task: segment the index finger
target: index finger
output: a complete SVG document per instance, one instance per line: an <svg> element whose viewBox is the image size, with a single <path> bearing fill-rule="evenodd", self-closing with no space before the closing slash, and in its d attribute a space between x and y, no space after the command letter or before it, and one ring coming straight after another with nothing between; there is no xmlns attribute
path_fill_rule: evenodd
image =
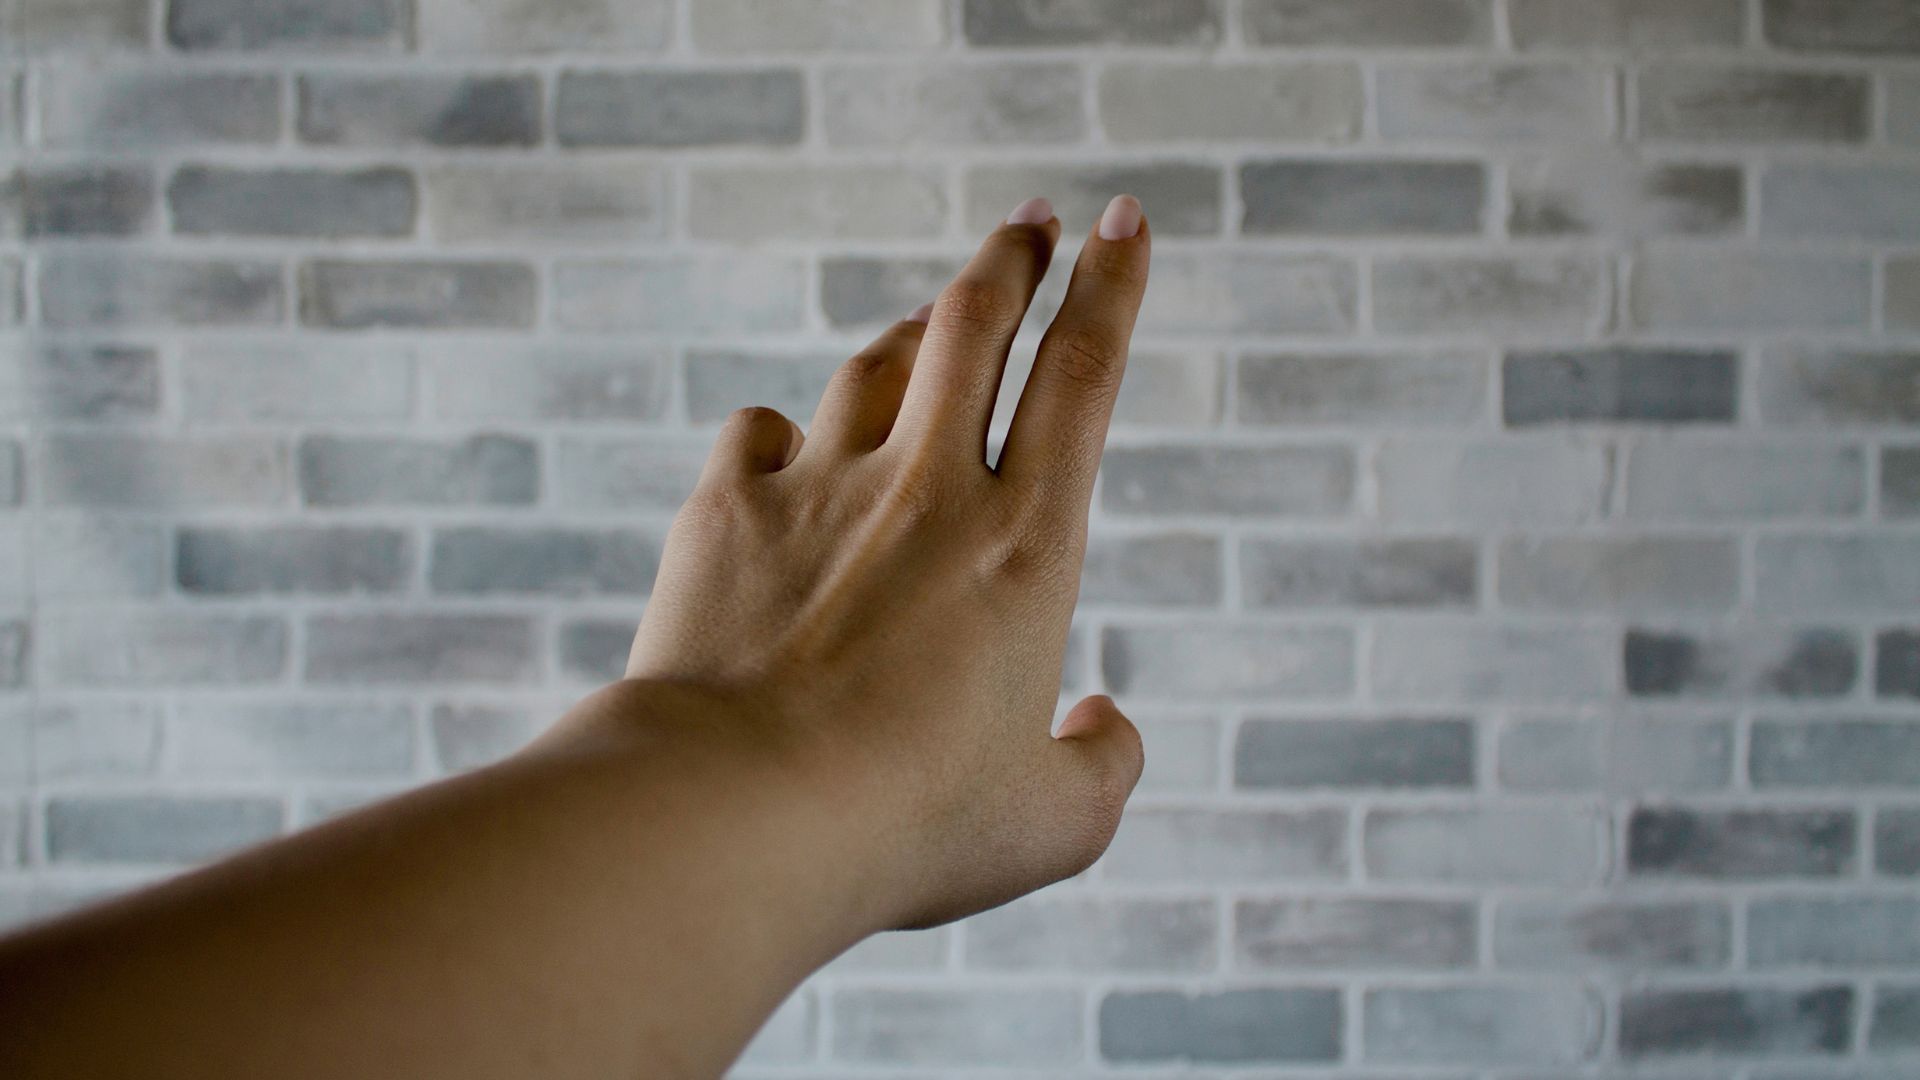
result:
<svg viewBox="0 0 1920 1080"><path fill-rule="evenodd" d="M1127 357L1129 342L1148 276L1150 236L1138 199L1122 194L1111 201L1079 254L1063 304L1039 345L1033 368L1023 389L999 460L998 471L1005 479L1047 487L1049 498L1085 513Z"/></svg>

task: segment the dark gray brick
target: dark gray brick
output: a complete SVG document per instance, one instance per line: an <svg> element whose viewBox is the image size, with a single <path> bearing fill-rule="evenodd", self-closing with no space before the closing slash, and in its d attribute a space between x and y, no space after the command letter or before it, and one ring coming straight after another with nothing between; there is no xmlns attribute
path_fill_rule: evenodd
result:
<svg viewBox="0 0 1920 1080"><path fill-rule="evenodd" d="M161 395L158 351L150 346L46 342L26 349L14 365L0 362L0 415L21 419L47 419L122 421L154 416L159 411Z"/></svg>
<svg viewBox="0 0 1920 1080"><path fill-rule="evenodd" d="M1292 988L1232 990L1191 994L1174 991L1120 991L1111 993L1100 1003L1100 1056L1113 1062L1147 1062L1164 1061L1243 1064L1264 1062L1335 1061L1340 1056L1342 1009L1338 990Z"/></svg>
<svg viewBox="0 0 1920 1080"><path fill-rule="evenodd" d="M1388 898L1326 898L1239 901L1235 907L1233 947L1236 965L1253 970L1291 972L1306 969L1399 969L1422 970L1471 967L1476 958L1477 918L1473 901Z"/></svg>
<svg viewBox="0 0 1920 1080"><path fill-rule="evenodd" d="M1906 629L1888 629L1879 631L1875 638L1875 693L1881 698L1920 698L1920 630Z"/></svg>
<svg viewBox="0 0 1920 1080"><path fill-rule="evenodd" d="M187 234L325 238L409 236L413 231L418 198L411 172L387 166L346 170L232 168L213 166L188 166L176 171L168 186L167 195L174 231Z"/></svg>
<svg viewBox="0 0 1920 1080"><path fill-rule="evenodd" d="M1707 901L1625 901L1573 902L1551 899L1502 902L1495 916L1493 953L1498 967L1591 973L1600 968L1630 974L1653 969L1718 969L1727 967L1731 954L1731 916L1724 903Z"/></svg>
<svg viewBox="0 0 1920 1080"><path fill-rule="evenodd" d="M4 13L5 29L18 51L30 55L68 50L93 53L144 48L148 45L149 0L20 0Z"/></svg>
<svg viewBox="0 0 1920 1080"><path fill-rule="evenodd" d="M1515 46L1522 49L1628 49L1647 51L1715 46L1736 47L1742 44L1746 18L1744 0L1510 0L1509 23Z"/></svg>
<svg viewBox="0 0 1920 1080"><path fill-rule="evenodd" d="M1493 22L1489 0L1247 0L1243 14L1246 39L1256 45L1345 47L1375 49L1483 46L1492 44Z"/></svg>
<svg viewBox="0 0 1920 1080"><path fill-rule="evenodd" d="M181 327L214 327L275 326L283 322L286 303L278 263L253 260L242 261L120 253L75 252L45 255L41 261L38 283L42 323L52 328Z"/></svg>
<svg viewBox="0 0 1920 1080"><path fill-rule="evenodd" d="M1874 1052L1909 1052L1920 1049L1920 985L1881 985L1876 990L1867 1045Z"/></svg>
<svg viewBox="0 0 1920 1080"><path fill-rule="evenodd" d="M1764 355L1758 382L1760 413L1768 423L1801 426L1907 425L1920 422L1920 351L1873 350L1842 347L1790 346L1768 349Z"/></svg>
<svg viewBox="0 0 1920 1080"><path fill-rule="evenodd" d="M1849 1047L1854 994L1849 987L1833 986L1805 989L1744 988L1642 989L1629 991L1622 999L1619 1036L1620 1054L1630 1059L1670 1055L1770 1055L1839 1054Z"/></svg>
<svg viewBox="0 0 1920 1080"><path fill-rule="evenodd" d="M1153 232L1160 236L1216 236L1221 232L1223 172L1217 165L1178 161L1136 164L991 164L971 166L966 173L966 226L977 232L989 231L1024 199L1040 193L1048 197L1068 234L1096 220L1116 192L1132 192L1150 209Z"/></svg>
<svg viewBox="0 0 1920 1080"><path fill-rule="evenodd" d="M1876 610L1907 611L1920 602L1920 538L1895 534L1850 536L1767 536L1760 539L1754 555L1755 607L1764 612L1801 613L1824 609L1845 611Z"/></svg>
<svg viewBox="0 0 1920 1080"><path fill-rule="evenodd" d="M1489 142L1604 138L1610 131L1605 72L1599 67L1532 63L1474 63L1439 65L1384 65L1376 76L1380 134L1391 141L1444 139Z"/></svg>
<svg viewBox="0 0 1920 1080"><path fill-rule="evenodd" d="M1630 628L1624 637L1623 657L1628 693L1642 697L1725 698L1772 696L1801 699L1835 698L1847 695L1857 683L1861 667L1859 640L1849 631L1823 628L1692 631Z"/></svg>
<svg viewBox="0 0 1920 1080"><path fill-rule="evenodd" d="M1902 519L1920 516L1920 447L1883 447L1881 451L1880 506L1883 517Z"/></svg>
<svg viewBox="0 0 1920 1080"><path fill-rule="evenodd" d="M1416 539L1308 541L1248 539L1241 546L1242 601L1250 608L1468 608L1478 603L1478 550L1474 541L1459 539Z"/></svg>
<svg viewBox="0 0 1920 1080"><path fill-rule="evenodd" d="M642 595L650 590L658 563L660 542L655 537L629 531L560 529L512 529L469 527L437 530L433 536L429 581L434 592L452 594L523 593L558 595Z"/></svg>
<svg viewBox="0 0 1920 1080"><path fill-rule="evenodd" d="M1188 886L1213 883L1337 881L1346 877L1347 814L1338 808L1294 811L1216 810L1144 807L1129 810L1102 864L1108 877L1120 881L1165 882Z"/></svg>
<svg viewBox="0 0 1920 1080"><path fill-rule="evenodd" d="M1845 238L1869 242L1920 242L1920 171L1910 167L1883 165L1777 164L1762 173L1760 220L1763 235L1828 240Z"/></svg>
<svg viewBox="0 0 1920 1080"><path fill-rule="evenodd" d="M1920 7L1910 0L1764 0L1761 16L1767 42L1777 47L1797 51L1872 54L1920 54Z"/></svg>
<svg viewBox="0 0 1920 1080"><path fill-rule="evenodd" d="M57 167L41 167L24 170L19 177L21 234L27 238L128 237L147 233L154 218L154 187L151 173L143 167L119 165L77 165Z"/></svg>
<svg viewBox="0 0 1920 1080"><path fill-rule="evenodd" d="M57 863L196 863L277 835L284 825L282 801L270 798L186 796L69 796L50 798L46 811L48 858Z"/></svg>
<svg viewBox="0 0 1920 1080"><path fill-rule="evenodd" d="M1632 446L1628 456L1624 512L1628 518L1715 521L1736 521L1857 516L1865 506L1865 456L1859 447L1679 438L1640 441Z"/></svg>
<svg viewBox="0 0 1920 1080"><path fill-rule="evenodd" d="M774 68L706 71L563 72L559 80L555 120L557 139L566 146L649 146L672 147L735 144L784 145L800 142L805 132L807 103L800 71Z"/></svg>
<svg viewBox="0 0 1920 1080"><path fill-rule="evenodd" d="M1498 592L1501 604L1521 610L1647 612L1719 612L1731 609L1739 600L1741 555L1737 541L1712 537L1672 536L1664 537L1572 537L1511 539L1499 545Z"/></svg>
<svg viewBox="0 0 1920 1080"><path fill-rule="evenodd" d="M748 405L761 405L774 408L806 426L833 375L846 360L839 352L790 354L704 349L691 349L686 353L683 367L687 414L696 423L720 422L735 409Z"/></svg>
<svg viewBox="0 0 1920 1080"><path fill-rule="evenodd" d="M1920 899L1890 897L1787 897L1756 900L1750 905L1747 928L1749 964L1756 968L1789 967L1883 967L1920 965Z"/></svg>
<svg viewBox="0 0 1920 1080"><path fill-rule="evenodd" d="M321 259L300 264L300 318L304 325L343 329L392 328L429 329L519 329L533 326L537 307L536 276L531 266L515 261L392 261Z"/></svg>
<svg viewBox="0 0 1920 1080"><path fill-rule="evenodd" d="M302 75L298 81L298 133L303 141L320 145L390 147L528 147L540 141L541 107L539 80L533 75L488 76L424 73L404 75Z"/></svg>
<svg viewBox="0 0 1920 1080"><path fill-rule="evenodd" d="M1217 537L1190 533L1123 535L1096 533L1089 540L1082 572L1080 602L1099 603L1218 607L1222 596L1222 545Z"/></svg>
<svg viewBox="0 0 1920 1080"><path fill-rule="evenodd" d="M309 506L418 505L522 505L534 502L539 484L536 446L527 439L496 435L481 435L455 441L408 440L399 438L310 436L299 447L299 482L304 501Z"/></svg>
<svg viewBox="0 0 1920 1080"><path fill-rule="evenodd" d="M1750 880L1773 878L1830 878L1850 873L1856 862L1856 818L1850 811L1817 809L1708 809L1665 806L1636 808L1629 822L1627 856L1629 874L1634 876Z"/></svg>
<svg viewBox="0 0 1920 1080"><path fill-rule="evenodd" d="M836 147L896 147L902 145L1063 145L1081 141L1088 127L1084 73L1077 65L1053 62L931 63L924 59L917 63L864 64L830 67L821 73L825 139ZM797 138L798 124L789 125Z"/></svg>
<svg viewBox="0 0 1920 1080"><path fill-rule="evenodd" d="M1596 236L1646 238L1674 235L1726 235L1740 232L1746 212L1742 169L1734 165L1647 163L1611 152L1560 151L1521 159L1510 166L1508 229L1515 236Z"/></svg>
<svg viewBox="0 0 1920 1080"><path fill-rule="evenodd" d="M963 261L953 258L889 258L830 256L822 257L820 295L822 308L830 325L845 327L892 323L923 303L931 302L960 269Z"/></svg>
<svg viewBox="0 0 1920 1080"><path fill-rule="evenodd" d="M204 144L258 144L274 142L280 131L280 88L276 75L173 71L146 68L95 70L76 67L44 71L37 91L43 140L58 147L112 148L169 147Z"/></svg>
<svg viewBox="0 0 1920 1080"><path fill-rule="evenodd" d="M967 922L964 962L968 968L993 971L1152 972L1202 972L1214 967L1218 921L1212 901L1204 899L1026 898L977 916Z"/></svg>
<svg viewBox="0 0 1920 1080"><path fill-rule="evenodd" d="M1275 355L1242 355L1237 366L1236 416L1244 424L1295 426L1306 424L1382 424L1400 428L1416 426L1473 426L1484 416L1488 381L1488 359L1480 354L1435 352L1412 354L1295 353Z"/></svg>
<svg viewBox="0 0 1920 1080"><path fill-rule="evenodd" d="M308 621L304 672L307 681L319 684L358 684L371 685L456 682L495 684L532 681L540 669L534 621L529 616L496 614L377 614L314 616Z"/></svg>
<svg viewBox="0 0 1920 1080"><path fill-rule="evenodd" d="M1694 142L1861 142L1870 132L1870 86L1865 76L1726 67L1692 63L1653 66L1643 69L1638 76L1638 124L1642 138Z"/></svg>
<svg viewBox="0 0 1920 1080"><path fill-rule="evenodd" d="M270 506L284 503L289 488L286 449L276 440L252 437L186 438L74 434L48 437L41 464L41 486L47 503L57 505L178 510L213 506Z"/></svg>
<svg viewBox="0 0 1920 1080"><path fill-rule="evenodd" d="M1633 263L1625 315L1632 326L1642 330L1755 334L1767 331L1818 331L1866 329L1870 317L1872 276L1869 264L1858 257L1811 252L1730 250L1718 251L1655 249L1638 256Z"/></svg>
<svg viewBox="0 0 1920 1080"><path fill-rule="evenodd" d="M1578 350L1508 353L1503 362L1503 413L1508 426L1571 422L1732 423L1738 410L1738 356L1730 351L1693 351L1602 348Z"/></svg>
<svg viewBox="0 0 1920 1080"><path fill-rule="evenodd" d="M413 14L410 0L167 0L166 32L169 43L180 49L399 50L407 48Z"/></svg>
<svg viewBox="0 0 1920 1080"><path fill-rule="evenodd" d="M1265 697L1343 698L1351 692L1354 679L1354 645L1351 634L1343 628L1215 625L1178 627L1108 627L1102 637L1101 666L1108 689L1145 698L1250 700Z"/></svg>
<svg viewBox="0 0 1920 1080"><path fill-rule="evenodd" d="M331 702L295 700L265 703L235 702L193 699L176 707L175 719L168 729L170 768L197 778L235 778L292 777L326 779L379 778L402 779L412 775L414 736L412 712L408 705L361 701Z"/></svg>
<svg viewBox="0 0 1920 1080"><path fill-rule="evenodd" d="M1887 807L1877 811L1874 830L1875 872L1882 875L1911 877L1920 874L1920 808L1902 807Z"/></svg>
<svg viewBox="0 0 1920 1080"><path fill-rule="evenodd" d="M1850 791L1873 787L1920 787L1920 724L1899 720L1840 720L1822 721L1760 720L1754 723L1749 754L1751 779L1756 788L1787 787L1839 788Z"/></svg>
<svg viewBox="0 0 1920 1080"><path fill-rule="evenodd" d="M1469 235L1481 232L1486 179L1484 166L1478 163L1385 160L1295 161L1256 161L1240 166L1240 183L1244 210L1240 230L1247 235Z"/></svg>
<svg viewBox="0 0 1920 1080"><path fill-rule="evenodd" d="M183 592L219 595L270 593L383 593L403 590L412 570L412 548L408 534L398 528L279 526L260 528L184 527L178 532L175 556L176 579Z"/></svg>
<svg viewBox="0 0 1920 1080"><path fill-rule="evenodd" d="M963 0L962 28L969 44L987 46L1044 46L1114 44L1143 45L1209 45L1218 42L1222 34L1222 0L1176 0L1147 6L1122 0L1077 0L1073 3L1036 5L1025 0Z"/></svg>
<svg viewBox="0 0 1920 1080"><path fill-rule="evenodd" d="M1508 884L1570 887L1594 882L1602 865L1607 823L1597 814L1568 807L1461 809L1444 808L1376 809L1367 814L1362 842L1368 875L1375 880L1474 885Z"/></svg>
<svg viewBox="0 0 1920 1080"><path fill-rule="evenodd" d="M1505 789L1530 792L1595 792L1630 795L1722 790L1731 783L1734 737L1732 724L1725 720L1659 719L1611 715L1603 718L1570 720L1552 719L1509 720L1499 738L1498 780Z"/></svg>
<svg viewBox="0 0 1920 1080"><path fill-rule="evenodd" d="M1884 281L1884 321L1889 330L1920 333L1920 258L1888 258L1885 264ZM1916 104L1915 112L1920 114L1920 104Z"/></svg>
<svg viewBox="0 0 1920 1080"><path fill-rule="evenodd" d="M497 761L525 746L544 726L546 718L525 707L482 704L441 704L434 707L429 717L429 735L440 770L444 773L462 772Z"/></svg>
<svg viewBox="0 0 1920 1080"><path fill-rule="evenodd" d="M1352 510L1356 466L1351 449L1339 446L1237 447L1163 446L1116 448L1104 458L1101 505L1116 514L1208 514L1258 516L1320 517L1343 516Z"/></svg>
<svg viewBox="0 0 1920 1080"><path fill-rule="evenodd" d="M1592 1056L1600 1040L1600 1007L1590 991L1576 986L1545 984L1521 986L1445 986L1367 990L1364 1002L1363 1055L1368 1062L1521 1065L1571 1064Z"/></svg>
<svg viewBox="0 0 1920 1080"><path fill-rule="evenodd" d="M1234 752L1236 787L1250 789L1471 788L1474 783L1474 724L1466 719L1341 720L1249 720L1241 726Z"/></svg>
<svg viewBox="0 0 1920 1080"><path fill-rule="evenodd" d="M53 684L89 688L246 684L276 682L284 669L288 650L288 628L281 617L189 613L135 609L104 619L92 611L41 615L37 647L43 655L42 666Z"/></svg>
<svg viewBox="0 0 1920 1080"><path fill-rule="evenodd" d="M613 681L625 675L636 630L634 620L577 619L568 621L560 628L558 641L559 661L563 672L575 677L597 682Z"/></svg>
<svg viewBox="0 0 1920 1080"><path fill-rule="evenodd" d="M1396 256L1377 259L1373 268L1375 323L1381 331L1398 334L1467 333L1479 335L1501 332L1517 334L1554 333L1585 334L1600 320L1605 276L1601 263L1589 257L1527 255L1499 256Z"/></svg>

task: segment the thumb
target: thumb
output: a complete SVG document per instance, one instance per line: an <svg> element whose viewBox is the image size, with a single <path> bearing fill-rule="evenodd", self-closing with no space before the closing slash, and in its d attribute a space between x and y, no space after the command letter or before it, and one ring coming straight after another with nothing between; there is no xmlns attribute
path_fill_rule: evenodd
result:
<svg viewBox="0 0 1920 1080"><path fill-rule="evenodd" d="M1117 819L1120 809L1140 778L1144 764L1144 751L1138 730L1107 695L1094 695L1081 700L1064 717L1055 735L1057 741L1080 760L1081 767L1094 773L1103 802L1111 802L1106 807Z"/></svg>

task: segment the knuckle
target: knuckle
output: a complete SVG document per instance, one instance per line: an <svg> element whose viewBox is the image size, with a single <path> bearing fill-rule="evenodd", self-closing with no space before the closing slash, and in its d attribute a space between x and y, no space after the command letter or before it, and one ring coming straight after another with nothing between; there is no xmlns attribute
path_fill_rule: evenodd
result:
<svg viewBox="0 0 1920 1080"><path fill-rule="evenodd" d="M749 430L760 425L780 422L785 419L779 411L770 407L757 405L739 408L730 413L726 422L728 427L744 430Z"/></svg>
<svg viewBox="0 0 1920 1080"><path fill-rule="evenodd" d="M947 322L983 327L1000 328L1019 319L1024 306L1016 292L1003 284L978 279L962 278L952 282L943 291L936 306L939 316Z"/></svg>
<svg viewBox="0 0 1920 1080"><path fill-rule="evenodd" d="M1095 390L1109 390L1117 380L1126 348L1121 336L1104 327L1084 325L1062 327L1050 334L1040 349L1042 370L1075 386Z"/></svg>
<svg viewBox="0 0 1920 1080"><path fill-rule="evenodd" d="M859 386L879 378L884 372L891 359L890 353L876 349L865 349L850 357L841 367L838 373L839 382L851 386Z"/></svg>

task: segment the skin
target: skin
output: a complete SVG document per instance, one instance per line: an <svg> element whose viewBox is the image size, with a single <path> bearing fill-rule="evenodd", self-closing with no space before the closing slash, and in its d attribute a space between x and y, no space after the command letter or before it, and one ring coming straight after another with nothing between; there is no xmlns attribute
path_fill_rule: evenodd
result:
<svg viewBox="0 0 1920 1080"><path fill-rule="evenodd" d="M1052 219L1000 226L933 305L930 321L901 320L836 373L807 434L777 411L734 413L672 530L624 679L583 700L522 753L141 892L0 940L0 1075L11 1077L712 1077L722 1073L777 1004L811 971L873 932L957 920L1083 870L1106 849L1143 764L1138 734L1107 697L1083 699L1049 732L1085 544L1088 501L1148 269L1149 230L1116 241L1089 235L1061 310L1041 343L996 470L985 463L985 436L1008 350L1061 230Z"/></svg>

